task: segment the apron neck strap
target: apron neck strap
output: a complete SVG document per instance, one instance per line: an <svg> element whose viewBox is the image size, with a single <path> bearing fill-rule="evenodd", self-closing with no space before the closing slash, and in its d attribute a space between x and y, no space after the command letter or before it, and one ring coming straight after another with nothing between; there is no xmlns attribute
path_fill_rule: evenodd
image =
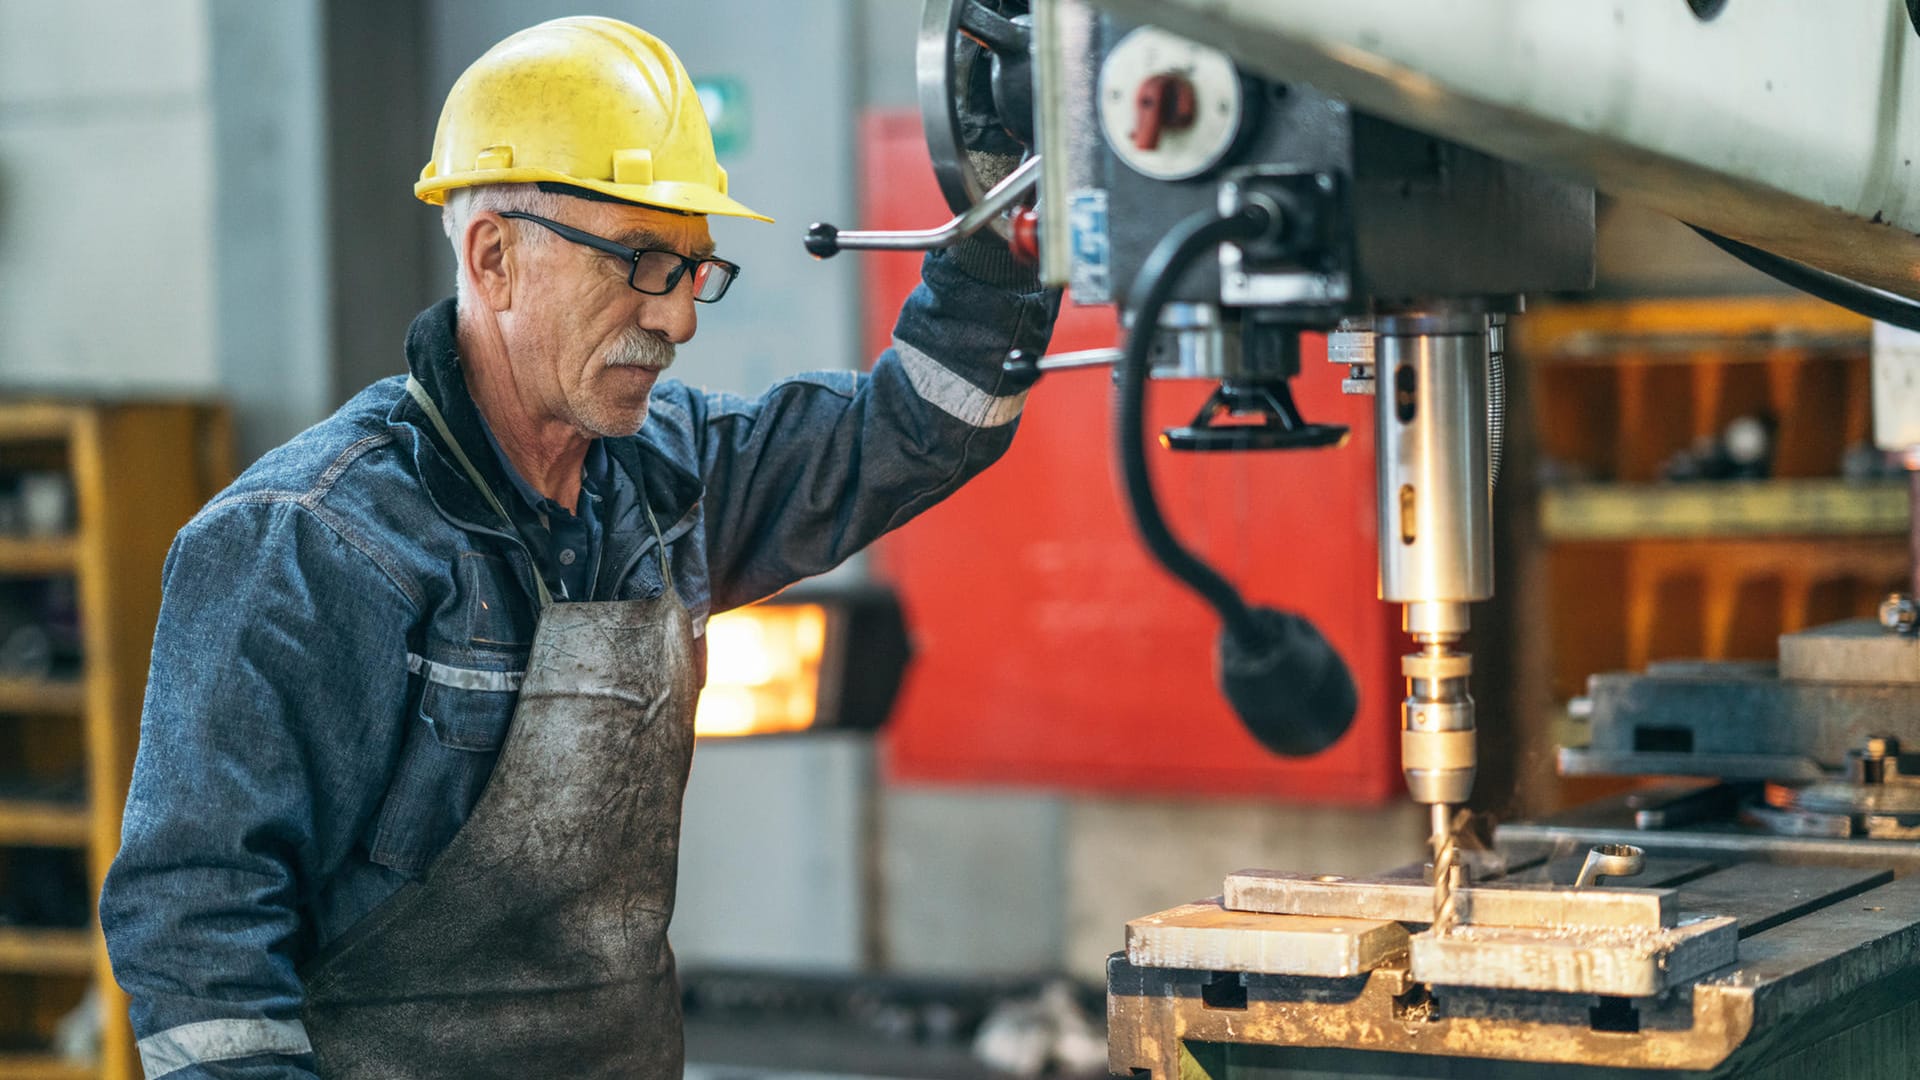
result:
<svg viewBox="0 0 1920 1080"><path fill-rule="evenodd" d="M667 593L672 594L675 590L673 576L665 542L643 483L639 485L638 496L656 540L656 548L658 555L664 588Z"/></svg>
<svg viewBox="0 0 1920 1080"><path fill-rule="evenodd" d="M408 393L420 406L476 490L509 527L517 532L517 525L453 435L439 409L421 383L410 374L405 385ZM552 597L539 567L533 566L533 578L541 609L552 603Z"/></svg>
<svg viewBox="0 0 1920 1080"><path fill-rule="evenodd" d="M441 412L423 385L410 374L406 383L407 392L423 410L431 423L467 475L472 485L510 529L518 529L510 515L453 435ZM639 499L655 538L664 586L669 592L674 589L672 570L662 532L642 483L639 493ZM553 601L538 566L534 568L533 576L540 605L543 609Z"/></svg>

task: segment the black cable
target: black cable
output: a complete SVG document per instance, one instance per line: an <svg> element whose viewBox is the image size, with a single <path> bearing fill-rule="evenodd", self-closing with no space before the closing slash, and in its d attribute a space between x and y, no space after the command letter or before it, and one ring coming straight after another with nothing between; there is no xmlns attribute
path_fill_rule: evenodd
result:
<svg viewBox="0 0 1920 1080"><path fill-rule="evenodd" d="M1214 607L1235 639L1251 646L1265 637L1259 623L1234 586L1198 556L1186 549L1170 530L1160 512L1151 484L1144 449L1144 403L1151 351L1159 316L1190 262L1225 241L1254 239L1268 231L1273 220L1262 207L1249 205L1228 218L1206 210L1182 220L1161 238L1141 266L1132 288L1131 321L1119 369L1119 401L1116 417L1117 450L1135 524L1151 554L1168 570Z"/></svg>
<svg viewBox="0 0 1920 1080"><path fill-rule="evenodd" d="M1763 250L1689 223L1688 227L1717 248L1750 267L1791 287L1865 317L1920 333L1920 303Z"/></svg>

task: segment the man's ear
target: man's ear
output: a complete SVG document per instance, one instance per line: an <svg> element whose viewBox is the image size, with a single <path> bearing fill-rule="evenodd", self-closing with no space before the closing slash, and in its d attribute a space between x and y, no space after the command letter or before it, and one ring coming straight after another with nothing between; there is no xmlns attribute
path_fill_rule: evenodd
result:
<svg viewBox="0 0 1920 1080"><path fill-rule="evenodd" d="M507 254L513 243L514 234L505 224L505 220L492 211L479 211L470 218L463 238L462 255L463 269L472 285L474 293L488 308L497 311L510 310L512 297L512 268Z"/></svg>

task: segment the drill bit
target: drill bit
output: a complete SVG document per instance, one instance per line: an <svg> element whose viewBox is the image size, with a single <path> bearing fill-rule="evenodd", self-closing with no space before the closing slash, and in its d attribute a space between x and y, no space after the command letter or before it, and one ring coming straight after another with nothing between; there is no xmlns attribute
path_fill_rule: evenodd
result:
<svg viewBox="0 0 1920 1080"><path fill-rule="evenodd" d="M1455 894L1455 880L1458 875L1459 851L1453 808L1446 804L1433 804L1431 808L1433 861L1434 913L1432 928L1436 935L1444 934L1452 927L1457 915L1457 898Z"/></svg>

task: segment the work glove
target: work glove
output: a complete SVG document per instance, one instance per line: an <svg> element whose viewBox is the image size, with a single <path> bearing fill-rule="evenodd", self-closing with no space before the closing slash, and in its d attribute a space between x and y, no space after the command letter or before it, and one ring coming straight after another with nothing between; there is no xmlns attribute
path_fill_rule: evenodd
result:
<svg viewBox="0 0 1920 1080"><path fill-rule="evenodd" d="M988 226L964 240L945 253L964 273L976 280L993 287L1021 293L1031 293L1041 290L1037 265L1023 263L1015 259L1002 238Z"/></svg>

